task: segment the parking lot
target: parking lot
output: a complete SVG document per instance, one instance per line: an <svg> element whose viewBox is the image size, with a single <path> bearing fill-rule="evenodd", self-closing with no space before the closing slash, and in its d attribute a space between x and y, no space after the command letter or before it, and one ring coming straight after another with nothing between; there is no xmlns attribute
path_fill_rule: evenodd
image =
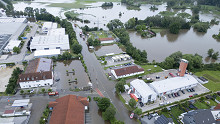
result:
<svg viewBox="0 0 220 124"><path fill-rule="evenodd" d="M113 61L111 56L109 56L104 59L108 62L107 63L105 66L106 67L112 66L119 65L127 63L132 63L135 61L132 59L121 61L113 62L115 61Z"/></svg>
<svg viewBox="0 0 220 124"><path fill-rule="evenodd" d="M168 69L170 70L165 70L161 72L150 74L149 74L145 76L143 76L143 79L145 79L149 78L154 81L158 81L166 79L165 77L170 78L172 78L174 76L177 76L177 72L179 72L175 69ZM169 73L173 74L174 75L172 77ZM159 78L156 78L157 77Z"/></svg>
<svg viewBox="0 0 220 124"><path fill-rule="evenodd" d="M99 49L95 51L96 56L105 56L105 55L110 53L119 54L123 52L117 45L118 44L112 44L114 45L104 46L103 46Z"/></svg>

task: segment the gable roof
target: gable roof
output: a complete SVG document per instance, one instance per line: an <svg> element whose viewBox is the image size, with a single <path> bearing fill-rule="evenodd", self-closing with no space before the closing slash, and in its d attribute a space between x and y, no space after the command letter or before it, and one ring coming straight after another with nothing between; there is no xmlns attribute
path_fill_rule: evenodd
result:
<svg viewBox="0 0 220 124"><path fill-rule="evenodd" d="M28 73L20 74L19 77L18 82L26 82L40 80L52 79L53 75L52 77L52 71L48 71L46 72L42 72Z"/></svg>
<svg viewBox="0 0 220 124"><path fill-rule="evenodd" d="M51 71L52 69L52 60L50 59L42 58L39 58L29 61L29 63L26 69L25 73L31 73L43 71Z"/></svg>
<svg viewBox="0 0 220 124"><path fill-rule="evenodd" d="M114 69L115 72L117 76L120 76L129 74L137 72L141 72L145 70L142 68L138 68L138 66L130 66L128 67L118 69Z"/></svg>
<svg viewBox="0 0 220 124"><path fill-rule="evenodd" d="M211 112L211 110L207 109L201 109L197 110L189 111L188 113L184 114L183 120L185 124L211 124L216 122Z"/></svg>
<svg viewBox="0 0 220 124"><path fill-rule="evenodd" d="M114 40L114 38L112 37L108 38L100 38L97 40L103 41L107 41Z"/></svg>
<svg viewBox="0 0 220 124"><path fill-rule="evenodd" d="M157 118L157 120L153 123L156 124L168 124L173 122L172 118L167 118L162 114L161 116Z"/></svg>
<svg viewBox="0 0 220 124"><path fill-rule="evenodd" d="M69 95L56 99L55 103L54 101L49 103L49 107L53 107L53 109L50 121L48 122L51 124L84 124L85 116L85 106L88 106L89 104L86 97L84 97L73 95Z"/></svg>
<svg viewBox="0 0 220 124"><path fill-rule="evenodd" d="M216 110L220 110L220 104L217 104L215 108L213 109Z"/></svg>

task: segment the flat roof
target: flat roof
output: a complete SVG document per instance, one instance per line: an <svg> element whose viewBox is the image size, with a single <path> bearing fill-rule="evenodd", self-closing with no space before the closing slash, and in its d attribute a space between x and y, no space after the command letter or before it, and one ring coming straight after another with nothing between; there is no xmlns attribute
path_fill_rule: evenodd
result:
<svg viewBox="0 0 220 124"><path fill-rule="evenodd" d="M4 49L7 44L8 43L11 36L11 34L0 34L0 52Z"/></svg>
<svg viewBox="0 0 220 124"><path fill-rule="evenodd" d="M20 45L21 41L17 40L10 40L6 47L4 49L14 50L13 49L14 47L18 47Z"/></svg>
<svg viewBox="0 0 220 124"><path fill-rule="evenodd" d="M15 100L12 105L12 107L18 107L23 106L27 106L30 101L30 99L23 99L21 100Z"/></svg>
<svg viewBox="0 0 220 124"><path fill-rule="evenodd" d="M137 79L133 80L131 83L130 81L130 85L134 87L136 91L137 90L143 98L148 97L150 95L155 94L156 96L156 94L144 81L139 79Z"/></svg>
<svg viewBox="0 0 220 124"><path fill-rule="evenodd" d="M55 28L57 29L52 29L48 31L47 35L65 35L65 28Z"/></svg>
<svg viewBox="0 0 220 124"><path fill-rule="evenodd" d="M34 56L43 56L56 55L60 54L60 49L53 49L49 50L39 50L35 51Z"/></svg>
<svg viewBox="0 0 220 124"><path fill-rule="evenodd" d="M59 44L68 43L69 45L69 40L68 35L54 35L48 36L48 35L46 36L39 36L33 37L31 44L32 45L37 45L35 46L39 45L37 46L41 45L39 46L44 45Z"/></svg>
<svg viewBox="0 0 220 124"><path fill-rule="evenodd" d="M16 22L21 23L25 22L26 18L17 18L8 17L4 18L0 18L0 23L18 23Z"/></svg>
<svg viewBox="0 0 220 124"><path fill-rule="evenodd" d="M40 58L39 63L37 69L36 73L37 72L44 71L51 71L52 63L52 59Z"/></svg>
<svg viewBox="0 0 220 124"><path fill-rule="evenodd" d="M192 76L188 74L185 74L184 77L175 77L162 80L158 81L155 81L150 84L158 93L163 93L169 91L170 91L181 88L192 85L198 84L198 81Z"/></svg>

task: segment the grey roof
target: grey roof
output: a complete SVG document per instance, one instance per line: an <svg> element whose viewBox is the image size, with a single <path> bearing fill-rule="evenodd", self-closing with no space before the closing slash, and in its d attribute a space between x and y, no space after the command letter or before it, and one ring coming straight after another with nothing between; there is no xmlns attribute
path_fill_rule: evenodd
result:
<svg viewBox="0 0 220 124"><path fill-rule="evenodd" d="M0 34L0 54L1 52L5 47L8 43L11 36L11 34Z"/></svg>
<svg viewBox="0 0 220 124"><path fill-rule="evenodd" d="M183 120L184 124L209 124L216 123L216 122L211 112L211 110L207 109L200 109L198 110L194 110L189 112L185 114L184 115Z"/></svg>
<svg viewBox="0 0 220 124"><path fill-rule="evenodd" d="M174 121L170 118L166 118L163 114L161 116L157 118L157 120L153 123L158 124L167 124L172 122Z"/></svg>
<svg viewBox="0 0 220 124"><path fill-rule="evenodd" d="M36 72L45 71L51 71L52 67L52 60L51 59L41 58L40 58L38 67Z"/></svg>

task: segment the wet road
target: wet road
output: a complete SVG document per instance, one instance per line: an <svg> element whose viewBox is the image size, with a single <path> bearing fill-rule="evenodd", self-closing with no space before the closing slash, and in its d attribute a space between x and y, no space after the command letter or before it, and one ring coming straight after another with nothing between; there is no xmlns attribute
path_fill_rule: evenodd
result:
<svg viewBox="0 0 220 124"><path fill-rule="evenodd" d="M91 77L91 81L93 85L93 89L98 88L102 93L105 97L110 98L110 99L112 103L116 107L117 111L116 115L115 117L119 120L123 121L127 124L133 124L138 123L135 121L130 119L129 116L129 111L125 108L123 104L116 96L114 92L114 90L115 82L111 81L108 80L104 72L104 70L99 62L96 58L95 54L88 51L88 48L85 40L84 42L82 38L80 38L79 34L81 31L81 29L77 28L75 28L75 29L77 36L78 42L82 45L83 49L82 50L82 54L84 58L85 64L87 65L89 76Z"/></svg>

